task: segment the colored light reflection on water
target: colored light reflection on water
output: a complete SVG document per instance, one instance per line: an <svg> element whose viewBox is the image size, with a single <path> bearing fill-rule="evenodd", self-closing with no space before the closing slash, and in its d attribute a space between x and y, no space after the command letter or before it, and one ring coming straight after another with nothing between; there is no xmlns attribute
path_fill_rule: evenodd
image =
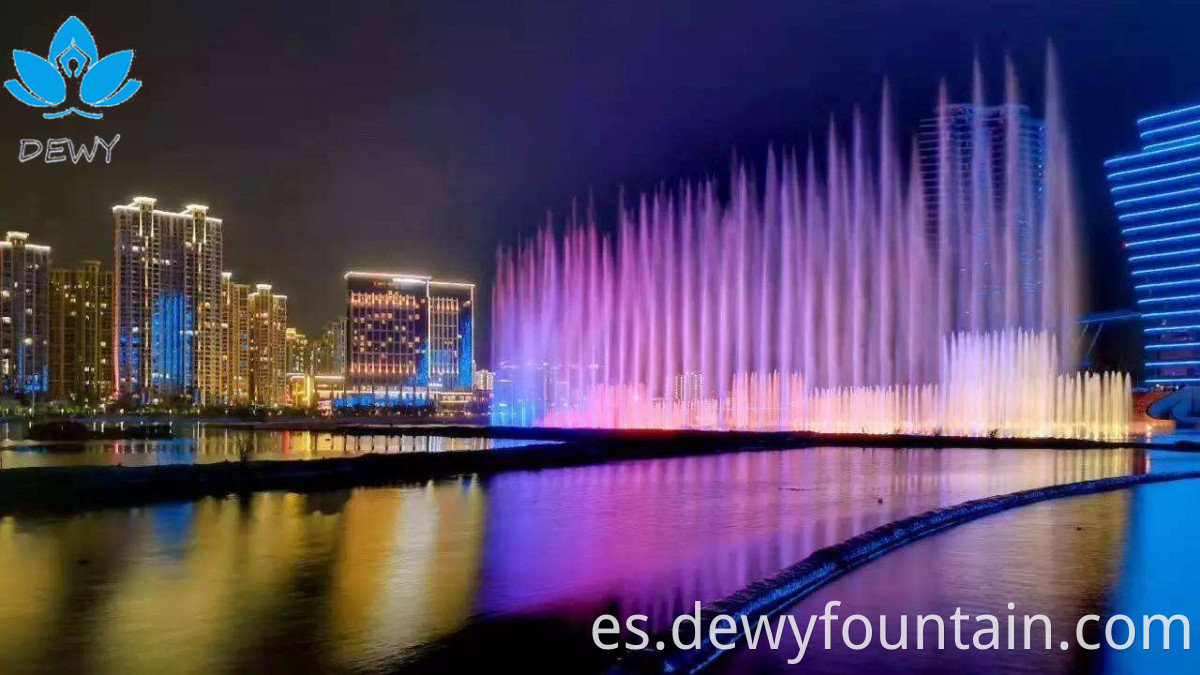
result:
<svg viewBox="0 0 1200 675"><path fill-rule="evenodd" d="M696 600L713 600L828 545L895 518L989 494L1146 470L1145 458L1137 451L874 450L821 448L644 461L393 487L305 495L272 493L135 509L111 509L69 517L4 517L0 524L0 672L88 672L373 671L403 665L443 668L518 658L526 666L557 664L600 665L606 656L590 645L590 624L600 612L648 612L658 625Z"/></svg>
<svg viewBox="0 0 1200 675"><path fill-rule="evenodd" d="M1045 502L995 515L920 541L889 554L806 598L788 611L802 627L831 600L843 603L836 611L842 618L859 613L871 619L876 629L872 646L857 652L838 643L842 626L836 623L832 651L823 650L824 632L818 621L813 642L799 665L786 665L799 651L789 636L777 651L738 649L718 661L714 672L771 672L791 667L814 673L852 673L888 670L934 673L991 672L1097 672L1101 673L1182 672L1196 668L1194 651L1183 651L1181 627L1174 626L1170 650L1162 650L1161 627L1155 627L1149 651L1141 648L1143 615L1186 615L1192 622L1192 642L1200 636L1200 595L1194 582L1194 562L1200 554L1200 544L1194 536L1194 514L1200 507L1200 480L1141 486L1121 491ZM957 650L949 619L957 607L966 615L991 614L1000 618L999 650ZM1081 648L1075 641L1076 622L1089 613L1100 616L1100 623L1085 624L1084 637L1090 643L1102 642L1104 623L1116 613L1131 616L1137 626L1136 643L1127 650ZM1034 650L1007 650L1007 615L1016 615L1016 645L1022 644L1024 614L1049 616L1053 630L1050 650L1043 649L1041 628L1033 630ZM935 614L947 619L946 648L938 651L936 624L926 624L924 650L916 650L916 616ZM908 616L908 650L885 650L879 645L879 616L888 616L889 643L897 642L899 616ZM965 644L986 624L964 621L962 635ZM1116 642L1128 639L1124 623L1113 627ZM860 624L852 638L863 638Z"/></svg>

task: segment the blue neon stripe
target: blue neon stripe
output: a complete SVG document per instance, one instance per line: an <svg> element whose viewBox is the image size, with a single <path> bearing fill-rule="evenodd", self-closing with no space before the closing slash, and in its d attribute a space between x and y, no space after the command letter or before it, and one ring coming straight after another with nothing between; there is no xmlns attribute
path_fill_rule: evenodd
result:
<svg viewBox="0 0 1200 675"><path fill-rule="evenodd" d="M1184 189L1136 197L1120 200L1114 202L1114 206L1121 206L1169 198L1187 194L1193 194L1200 192L1200 188L1186 188Z"/></svg>
<svg viewBox="0 0 1200 675"><path fill-rule="evenodd" d="M1187 294L1183 295L1146 298L1137 300L1139 304L1148 304L1169 302L1183 300L1196 299L1200 299L1200 294Z"/></svg>
<svg viewBox="0 0 1200 675"><path fill-rule="evenodd" d="M1176 176L1120 185L1112 187L1113 192L1125 191L1149 186L1186 180L1190 178L1196 178L1200 179L1200 172L1193 172L1191 173L1183 174Z"/></svg>
<svg viewBox="0 0 1200 675"><path fill-rule="evenodd" d="M1138 290L1153 288L1174 287L1178 286L1200 284L1200 279L1187 279L1183 280L1180 280L1164 282L1159 282L1137 285L1134 288Z"/></svg>
<svg viewBox="0 0 1200 675"><path fill-rule="evenodd" d="M1185 347L1200 346L1200 342L1183 342L1179 343L1159 343L1146 345L1145 349L1167 349Z"/></svg>
<svg viewBox="0 0 1200 675"><path fill-rule="evenodd" d="M1143 318L1159 318L1177 316L1193 315L1200 314L1200 309L1191 309L1189 310L1178 310L1161 312L1145 313L1142 314Z"/></svg>
<svg viewBox="0 0 1200 675"><path fill-rule="evenodd" d="M1175 227L1183 225L1200 224L1200 218L1190 218L1175 221L1171 221L1155 224L1138 226L1127 228L1121 230L1122 234L1128 234L1145 231L1167 228Z"/></svg>
<svg viewBox="0 0 1200 675"><path fill-rule="evenodd" d="M1200 329L1200 325L1194 324L1192 325L1172 326L1151 328L1147 328L1142 332L1147 333L1160 333L1177 332L1191 330Z"/></svg>
<svg viewBox="0 0 1200 675"><path fill-rule="evenodd" d="M1164 119L1186 113L1200 111L1200 104L1196 104L1155 114L1140 118L1135 122L1139 126L1155 120Z"/></svg>
<svg viewBox="0 0 1200 675"><path fill-rule="evenodd" d="M1149 361L1144 365L1151 367L1158 367L1176 365L1200 365L1200 360L1180 360L1176 361L1166 360L1161 361Z"/></svg>
<svg viewBox="0 0 1200 675"><path fill-rule="evenodd" d="M1143 167L1133 168L1115 172L1107 175L1108 180L1114 180L1125 176L1144 173L1157 170L1192 164L1200 163L1200 156L1198 156Z"/></svg>
<svg viewBox="0 0 1200 675"><path fill-rule="evenodd" d="M1143 147L1144 150L1151 150L1164 147L1171 146L1182 143L1196 140L1200 140L1200 135L1194 135L1168 141L1164 141L1148 144Z"/></svg>
<svg viewBox="0 0 1200 675"><path fill-rule="evenodd" d="M1129 257L1130 262L1141 260L1147 260L1181 256L1200 253L1200 248L1194 248L1192 249L1183 249L1151 254L1145 254Z"/></svg>
<svg viewBox="0 0 1200 675"><path fill-rule="evenodd" d="M1200 268L1200 264L1188 264L1190 265L1185 265L1162 268L1155 268L1144 270L1133 270L1132 274L1136 276L1142 276L1157 273Z"/></svg>
<svg viewBox="0 0 1200 675"><path fill-rule="evenodd" d="M1181 150L1193 147L1200 146L1200 141L1197 142L1184 144L1173 147L1149 151L1144 151L1134 154L1114 157L1104 162L1104 166L1108 167L1137 160L1146 157L1150 157L1177 152Z"/></svg>
<svg viewBox="0 0 1200 675"><path fill-rule="evenodd" d="M1189 210L1200 207L1200 203L1193 202L1191 203L1143 211L1134 212L1121 215L1117 219L1122 221L1165 213Z"/></svg>
<svg viewBox="0 0 1200 675"><path fill-rule="evenodd" d="M1200 125L1200 120L1194 120L1190 121L1184 122L1156 128L1140 132L1140 136L1143 138L1150 136L1166 133L1180 129L1192 127Z"/></svg>
<svg viewBox="0 0 1200 675"><path fill-rule="evenodd" d="M1141 246L1158 244L1200 238L1200 233L1191 233L1193 234L1180 235L1137 241L1131 241L1127 242L1127 246L1131 248Z"/></svg>

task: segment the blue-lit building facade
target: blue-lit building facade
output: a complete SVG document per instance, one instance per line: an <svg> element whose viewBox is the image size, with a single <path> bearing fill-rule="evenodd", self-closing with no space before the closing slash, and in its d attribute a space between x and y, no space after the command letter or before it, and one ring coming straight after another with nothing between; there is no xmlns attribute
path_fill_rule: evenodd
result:
<svg viewBox="0 0 1200 675"><path fill-rule="evenodd" d="M1113 157L1104 163L1123 237L1143 325L1145 357L1145 385L1158 388L1200 385L1200 105L1193 105L1137 119L1141 150Z"/></svg>
<svg viewBox="0 0 1200 675"><path fill-rule="evenodd" d="M218 401L221 394L221 278L223 258L222 220L208 215L206 205L189 205L178 213L156 209L156 199L136 196L130 204L113 207L115 229L114 312L115 389L119 397L147 405L183 397L200 406Z"/></svg>
<svg viewBox="0 0 1200 675"><path fill-rule="evenodd" d="M474 372L473 320L474 312L474 288L472 284L435 281L426 276L395 273L350 272L345 275L347 287L345 394L338 401L338 407L376 407L427 406L456 397L470 398Z"/></svg>

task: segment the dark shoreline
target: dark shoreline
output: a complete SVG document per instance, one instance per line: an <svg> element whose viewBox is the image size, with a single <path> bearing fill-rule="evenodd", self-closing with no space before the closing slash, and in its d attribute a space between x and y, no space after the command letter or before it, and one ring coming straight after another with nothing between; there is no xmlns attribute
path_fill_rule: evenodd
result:
<svg viewBox="0 0 1200 675"><path fill-rule="evenodd" d="M69 511L187 500L273 490L312 492L378 485L411 483L462 476L591 465L608 462L822 446L894 448L1077 449L1114 448L1196 450L1196 446L1127 442L1108 442L1061 439L1022 439L754 432L586 430L440 425L395 426L354 424L322 425L318 431L350 435L403 435L407 434L528 440L536 443L511 449L364 455L359 457L304 460L237 461L206 464L130 467L88 466L5 469L0 472L0 514ZM263 428L258 424L215 424L219 428ZM270 429L274 431L317 431L317 429ZM535 444L552 440L558 444Z"/></svg>

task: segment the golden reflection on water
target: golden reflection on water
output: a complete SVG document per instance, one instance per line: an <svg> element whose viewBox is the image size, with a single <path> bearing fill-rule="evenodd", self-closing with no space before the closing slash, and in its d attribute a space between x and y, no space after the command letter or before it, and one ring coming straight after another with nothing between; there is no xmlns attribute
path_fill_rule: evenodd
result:
<svg viewBox="0 0 1200 675"><path fill-rule="evenodd" d="M423 434L401 434L353 435L325 432L230 429L192 424L176 424L177 439L165 440L116 440L43 444L27 441L13 441L0 449L0 469L58 466L145 466L255 460L304 460L359 456L365 454L440 453L480 450L498 450L535 444L555 444L551 441L437 436L435 428ZM0 423L0 432L6 433L10 426Z"/></svg>
<svg viewBox="0 0 1200 675"><path fill-rule="evenodd" d="M5 517L0 527L0 672L205 673L273 669L379 670L411 656L415 647L448 638L470 624L518 616L544 616L588 626L598 610L646 611L663 618L696 601L713 600L826 546L896 518L986 495L1051 484L1145 471L1143 454L1132 451L876 450L821 448L621 463L395 487L312 494L268 493L134 509L105 510L68 517ZM1070 555L1048 541L1042 556Z"/></svg>

